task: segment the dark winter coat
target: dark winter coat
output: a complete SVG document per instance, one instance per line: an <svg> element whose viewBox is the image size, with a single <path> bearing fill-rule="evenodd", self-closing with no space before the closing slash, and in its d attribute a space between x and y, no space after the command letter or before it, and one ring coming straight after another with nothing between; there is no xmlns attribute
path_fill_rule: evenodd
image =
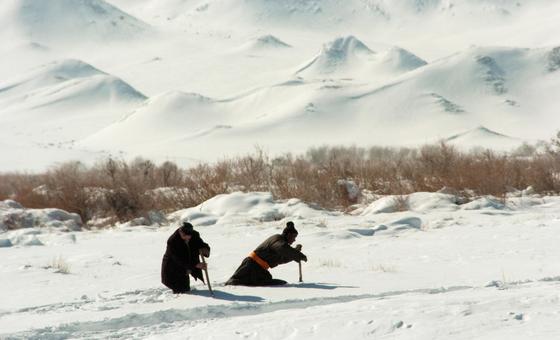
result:
<svg viewBox="0 0 560 340"><path fill-rule="evenodd" d="M304 254L292 247L288 242L287 238L283 235L278 234L268 238L255 249L254 253L263 260L267 262L270 267L273 268L279 265L293 261L300 261L306 258ZM234 285L263 286L287 283L285 281L273 279L269 271L262 267L250 257L246 257L231 278L226 283L226 285Z"/></svg>
<svg viewBox="0 0 560 340"><path fill-rule="evenodd" d="M179 233L179 228L168 238L166 251L163 257L161 271L161 279L163 284L171 289L176 293L190 291L190 283L188 275L189 272L195 279L199 279L203 281L202 270L195 267L199 262L199 253L200 249L205 248L210 249L209 245L204 242L197 231L192 231L192 236L188 243L183 240Z"/></svg>

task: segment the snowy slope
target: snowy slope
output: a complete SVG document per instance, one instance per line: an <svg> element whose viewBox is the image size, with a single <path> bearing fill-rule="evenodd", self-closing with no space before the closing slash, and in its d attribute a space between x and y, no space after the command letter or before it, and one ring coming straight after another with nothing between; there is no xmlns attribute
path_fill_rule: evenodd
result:
<svg viewBox="0 0 560 340"><path fill-rule="evenodd" d="M347 36L338 38L324 45L319 54L304 66L297 70L296 74L306 77L319 77L358 78L371 81L380 75L385 76L395 76L422 66L426 65L427 63L411 53L398 47L395 47L381 53L377 53L368 48L365 44L353 36Z"/></svg>
<svg viewBox="0 0 560 340"><path fill-rule="evenodd" d="M263 35L252 39L240 47L240 50L251 53L251 52L255 53L270 52L280 49L290 48L291 46L277 37L269 34L267 35Z"/></svg>
<svg viewBox="0 0 560 340"><path fill-rule="evenodd" d="M26 74L0 85L0 98L4 107L12 105L20 105L33 107L46 106L59 102L77 101L81 99L85 102L75 104L84 107L90 103L94 105L108 100L117 102L122 101L136 101L145 97L123 81L113 76L107 74L82 61L69 59L42 65Z"/></svg>
<svg viewBox="0 0 560 340"><path fill-rule="evenodd" d="M481 147L492 148L492 146L500 145L505 148L509 148L513 149L514 147L519 145L520 141L519 140L490 130L482 126L471 130L452 135L444 140L449 143L460 146L466 146L474 148Z"/></svg>
<svg viewBox="0 0 560 340"><path fill-rule="evenodd" d="M398 145L414 146L446 139L481 126L509 138L496 138L483 134L475 138L453 139L458 145L467 148L477 145L505 150L522 143L551 138L559 124L556 94L560 88L559 29L560 5L546 1L459 0L399 1L364 0L282 1L183 0L161 1L149 0L77 1L57 0L50 5L38 1L12 0L0 4L2 32L12 32L9 43L0 47L0 53L8 62L0 64L0 115L3 122L13 122L8 128L29 137L41 130L41 153L64 140L74 140L75 148L66 157L62 152L57 159L72 159L76 152L94 155L102 151L129 157L140 155L160 161L170 157L186 167L194 160L209 160L251 152L256 144L273 153L296 152L321 144ZM80 76L78 70L71 80L55 72L45 77L28 73L30 68L48 64L54 60L82 60L102 71L97 75ZM72 117L72 125L50 124L51 116ZM43 168L49 164L27 161L27 168ZM186 100L191 92L209 100ZM1 145L23 145L12 137ZM35 123L22 129L22 116ZM2 165L1 169L14 169L9 162ZM3 153L16 154L7 147L2 147ZM78 41L69 45L61 45L62 41ZM38 110L57 114L36 114ZM104 118L93 120L102 111ZM150 32L160 32L156 40Z"/></svg>
<svg viewBox="0 0 560 340"><path fill-rule="evenodd" d="M100 153L72 150L75 141L97 131L120 118L124 112L140 104L146 97L122 80L99 70L83 61L70 59L53 62L36 68L13 79L0 83L0 141L7 144L3 162L6 166L28 168L31 161L49 162L67 159L71 156L80 158L89 153L92 160ZM35 154L38 156L24 159L21 154Z"/></svg>
<svg viewBox="0 0 560 340"><path fill-rule="evenodd" d="M24 0L6 0L1 4L0 19L3 23L4 28L8 28L11 35L21 36L33 40L50 43L78 43L90 41L106 41L129 39L137 37L150 31L150 26L102 0L52 0L46 1Z"/></svg>
<svg viewBox="0 0 560 340"><path fill-rule="evenodd" d="M478 146L509 150L525 142L530 142L553 135L559 123L553 103L556 91L560 89L560 74L556 70L556 49L544 48L540 49L491 47L473 47L449 57L426 64L412 54L397 48L391 48L382 53L375 53L354 37L339 38L325 46L320 54L284 82L252 90L230 98L197 100L178 100L182 96L165 94L156 97L121 121L80 142L86 148L120 149L133 154L143 153L157 159L159 154L179 158L187 155L209 161L207 149L218 155L249 152L256 143L274 153L287 149L301 151L318 144L403 145L410 146L447 140L466 149ZM452 137L481 126L496 133L471 133L460 138ZM126 131L139 131L158 127L147 137L141 137Z"/></svg>
<svg viewBox="0 0 560 340"><path fill-rule="evenodd" d="M227 111L223 110L221 105L210 98L193 93L172 92L153 97L118 121L86 140L86 142L95 145L103 145L107 147L118 144L124 148L129 145L136 145L151 144L164 141L179 136L196 136L206 133L213 128L227 128L234 121L233 117L228 117ZM145 131L147 126L152 126L153 132L149 134L138 134L129 132L136 131Z"/></svg>

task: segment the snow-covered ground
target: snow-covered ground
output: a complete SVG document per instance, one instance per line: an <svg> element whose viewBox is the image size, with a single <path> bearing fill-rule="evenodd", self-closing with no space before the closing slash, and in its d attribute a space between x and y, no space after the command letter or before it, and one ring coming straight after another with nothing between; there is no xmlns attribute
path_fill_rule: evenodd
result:
<svg viewBox="0 0 560 340"><path fill-rule="evenodd" d="M140 155L158 162L170 160L184 166L253 152L255 145L272 154L304 151L313 145L357 145L365 147L376 145L413 146L445 140L462 147L484 146L502 150L553 137L560 123L557 111L560 86L560 2L548 0L255 0L249 1L227 0L4 0L0 2L0 37L5 43L0 46L0 170L42 170L56 162L76 159L87 162L112 155L129 159Z"/></svg>
<svg viewBox="0 0 560 340"><path fill-rule="evenodd" d="M319 145L416 146L441 140L463 147L483 146L502 150L552 137L560 125L558 110L560 83L560 2L549 0L1 0L0 9L0 171L43 170L59 161L76 160L88 163L109 155L129 159L139 155L157 162L169 160L184 166L249 153L257 146L268 153L297 153ZM383 197L348 214L314 209L295 198L277 203L267 193L235 193L215 197L202 205L170 214L162 225L139 225L136 221L101 230L87 230L78 216L57 209L29 210L12 201L0 202L0 339L122 338L261 339L552 339L559 338L560 239L560 197L537 197L527 190L503 203L486 197L460 205L456 197L439 193L414 193L403 212L403 198ZM216 296L211 298L204 284L194 282L192 295L174 295L159 283L160 263L166 240L182 218L191 221L213 249L208 268ZM280 231L288 220L295 221L308 262L303 264L303 283L298 282L298 266L293 263L272 270L274 276L289 281L287 286L270 288L227 287L223 285L242 260L261 240Z"/></svg>
<svg viewBox="0 0 560 340"><path fill-rule="evenodd" d="M348 214L314 209L298 200L274 201L268 193L235 193L217 196L198 206L167 215L168 222L160 226L133 226L126 224L103 230L76 230L77 220L70 215L25 209L12 201L4 201L0 207L0 217L29 215L47 226L8 231L5 225L0 233L0 339L120 338L181 339L487 339L555 339L559 337L560 264L558 260L560 235L560 197L540 197L522 191L504 204L490 197L460 204L456 197L440 193L416 193L408 196L406 211L397 211L403 204L402 198L383 197ZM174 231L180 219L189 219L212 248L208 271L216 297L210 297L207 288L199 282L193 283L193 294L174 295L160 283L159 271L167 237ZM223 285L245 256L265 238L281 231L287 220L293 220L299 232L297 241L310 260L303 264L303 283L298 283L298 265L291 263L272 269L273 276L290 282L284 287L232 287ZM63 227L61 221L74 220L73 228ZM26 243L25 235L32 235L37 242Z"/></svg>

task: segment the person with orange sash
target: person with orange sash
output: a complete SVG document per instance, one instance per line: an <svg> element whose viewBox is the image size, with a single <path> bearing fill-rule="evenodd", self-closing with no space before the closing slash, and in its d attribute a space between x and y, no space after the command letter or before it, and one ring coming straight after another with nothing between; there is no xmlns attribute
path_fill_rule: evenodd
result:
<svg viewBox="0 0 560 340"><path fill-rule="evenodd" d="M273 279L268 269L293 261L298 262L303 261L307 262L307 258L301 251L301 244L294 247L291 246L294 242L298 234L293 222L289 221L281 234L274 235L268 238L244 259L233 275L226 283L227 285L264 286L279 285L286 284L286 281L278 279Z"/></svg>

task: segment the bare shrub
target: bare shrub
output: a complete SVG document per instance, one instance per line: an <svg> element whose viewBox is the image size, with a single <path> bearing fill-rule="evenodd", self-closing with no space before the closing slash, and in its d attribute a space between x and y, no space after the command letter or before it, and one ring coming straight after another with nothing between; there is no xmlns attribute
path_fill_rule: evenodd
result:
<svg viewBox="0 0 560 340"><path fill-rule="evenodd" d="M179 186L182 180L182 176L181 172L176 164L169 161L165 161L156 171L156 177L158 178L158 182L164 187L168 187Z"/></svg>
<svg viewBox="0 0 560 340"><path fill-rule="evenodd" d="M15 180L15 175L1 174L0 175L0 200L4 200L13 198L15 193L15 188L13 188L13 183Z"/></svg>
<svg viewBox="0 0 560 340"><path fill-rule="evenodd" d="M122 222L136 217L141 208L142 204L140 200L138 195L132 194L125 188L118 188L120 189L108 191L106 194L106 200L111 210L116 217Z"/></svg>
<svg viewBox="0 0 560 340"><path fill-rule="evenodd" d="M248 191L259 191L268 190L270 186L270 177L271 165L268 157L263 150L257 147L255 154L235 159L230 163L232 170L231 177L234 181L233 182L241 188Z"/></svg>
<svg viewBox="0 0 560 340"><path fill-rule="evenodd" d="M451 184L454 178L453 174L458 156L456 150L443 142L437 145L432 145L421 147L417 162L417 172L423 175L421 177L417 177L415 181L419 182L423 190L428 191L434 191L446 185L454 187Z"/></svg>
<svg viewBox="0 0 560 340"><path fill-rule="evenodd" d="M409 209L408 198L406 195L397 195L393 197L393 202L395 206L395 210L399 212L407 211Z"/></svg>
<svg viewBox="0 0 560 340"><path fill-rule="evenodd" d="M45 197L48 201L55 202L55 206L61 209L79 214L83 221L87 221L91 217L93 213L90 208L89 201L89 195L85 188L89 186L87 170L85 166L79 162L69 162L61 164L57 167L52 169L47 172L45 182L46 186Z"/></svg>
<svg viewBox="0 0 560 340"><path fill-rule="evenodd" d="M152 180L153 170L153 166L151 162L147 162L141 159L135 159L130 165L123 161L116 162L116 165L113 164L107 165L112 171L116 170L113 175L111 186L105 193L106 202L111 212L121 221L126 221L138 217L144 216L154 206L150 196L145 193L156 184Z"/></svg>
<svg viewBox="0 0 560 340"><path fill-rule="evenodd" d="M560 189L560 134L548 142L534 146L526 145L511 153L500 153L487 150L460 151L444 143L424 146L418 149L377 147L366 149L357 147L325 146L310 149L303 155L286 154L270 158L261 148L246 156L223 160L210 164L206 162L183 170L169 160L158 166L150 160L137 158L130 162L109 158L89 168L78 162L70 162L58 165L41 174L0 173L0 199L13 199L30 208L56 207L79 214L86 223L89 219L104 220L111 218L122 221L148 216L150 211L168 212L197 205L219 194L241 191L270 191L276 199L298 198L310 204L326 208L344 210L363 199L361 192L367 192L371 195L395 195L398 209L407 210L407 194L420 191L444 191L461 197L460 201L465 201L476 195L493 195L504 200L508 192L532 186L537 193L558 193Z"/></svg>

